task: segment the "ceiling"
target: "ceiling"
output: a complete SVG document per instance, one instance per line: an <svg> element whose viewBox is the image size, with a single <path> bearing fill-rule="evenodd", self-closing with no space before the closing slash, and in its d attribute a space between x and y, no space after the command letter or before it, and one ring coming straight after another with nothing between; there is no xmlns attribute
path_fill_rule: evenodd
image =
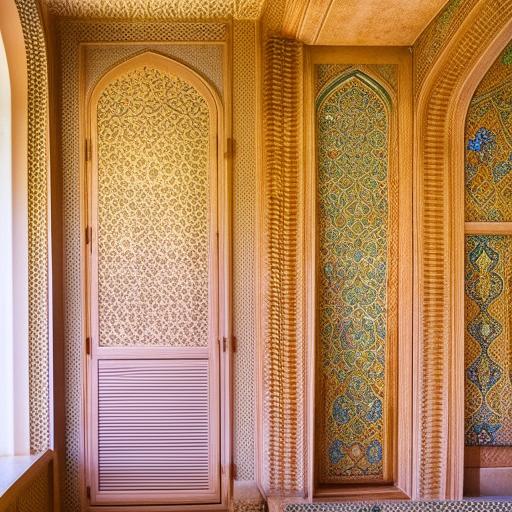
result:
<svg viewBox="0 0 512 512"><path fill-rule="evenodd" d="M288 25L299 39L309 44L330 45L385 45L408 46L413 44L417 38L449 0L289 0L287 10Z"/></svg>
<svg viewBox="0 0 512 512"><path fill-rule="evenodd" d="M260 16L264 0L43 0L52 14L62 16L121 18L138 18L196 19L223 18L232 16L238 19L256 19Z"/></svg>
<svg viewBox="0 0 512 512"><path fill-rule="evenodd" d="M283 25L285 35L296 37L309 44L332 45L412 45L417 38L448 0L266 0L277 4L286 5ZM53 15L104 18L127 18L208 19L232 17L239 19L257 19L261 14L265 0L46 0L42 0Z"/></svg>

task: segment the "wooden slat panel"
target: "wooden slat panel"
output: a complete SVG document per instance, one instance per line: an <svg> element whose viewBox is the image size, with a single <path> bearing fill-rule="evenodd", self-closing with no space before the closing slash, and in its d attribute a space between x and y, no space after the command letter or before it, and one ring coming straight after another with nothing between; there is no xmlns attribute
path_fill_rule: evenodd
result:
<svg viewBox="0 0 512 512"><path fill-rule="evenodd" d="M106 492L191 491L210 491L210 472L209 447L210 437L209 414L209 380L207 360L165 360L153 361L121 360L116 362L99 360L98 375L98 478L99 492Z"/></svg>

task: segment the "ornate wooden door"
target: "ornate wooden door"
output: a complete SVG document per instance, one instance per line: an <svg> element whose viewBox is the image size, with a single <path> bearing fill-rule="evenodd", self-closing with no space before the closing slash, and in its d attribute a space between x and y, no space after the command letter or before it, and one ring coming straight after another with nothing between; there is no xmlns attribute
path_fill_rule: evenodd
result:
<svg viewBox="0 0 512 512"><path fill-rule="evenodd" d="M102 78L92 93L89 106L88 218L89 346L87 381L88 446L87 473L91 505L210 504L221 502L220 476L220 319L225 304L219 290L219 240L225 236L218 221L219 188L218 149L219 105L209 87L199 76L184 66L154 53L146 53L120 64Z"/></svg>

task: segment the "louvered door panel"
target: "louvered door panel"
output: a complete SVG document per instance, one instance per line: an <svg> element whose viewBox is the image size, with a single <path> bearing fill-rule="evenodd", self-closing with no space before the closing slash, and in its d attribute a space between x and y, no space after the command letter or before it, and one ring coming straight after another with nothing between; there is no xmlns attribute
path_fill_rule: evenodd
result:
<svg viewBox="0 0 512 512"><path fill-rule="evenodd" d="M98 372L98 407L99 491L126 492L141 492L210 491L209 445L210 441L209 422L208 362L204 360L122 361L100 361Z"/></svg>

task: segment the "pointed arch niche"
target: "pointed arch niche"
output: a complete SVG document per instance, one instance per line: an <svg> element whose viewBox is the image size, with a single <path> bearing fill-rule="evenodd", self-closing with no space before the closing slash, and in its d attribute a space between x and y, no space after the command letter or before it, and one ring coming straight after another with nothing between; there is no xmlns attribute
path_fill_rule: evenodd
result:
<svg viewBox="0 0 512 512"><path fill-rule="evenodd" d="M305 94L308 131L306 137L308 159L305 192L306 216L306 315L308 386L309 497L359 497L406 498L410 495L412 383L411 306L412 279L411 166L410 56L400 49L324 49L308 48L308 75Z"/></svg>
<svg viewBox="0 0 512 512"><path fill-rule="evenodd" d="M230 337L229 209L226 155L217 146L223 139L223 107L212 87L198 73L178 62L154 52L145 52L116 65L99 80L86 102L83 180L85 196L83 202L85 282L85 343L86 485L92 506L130 505L143 508L152 505L225 507L228 490L225 472L220 470L229 458L229 355L221 351L219 339Z"/></svg>
<svg viewBox="0 0 512 512"><path fill-rule="evenodd" d="M512 183L512 114L511 110L512 88L512 43L508 43L479 83L470 103L466 117L465 140L465 321L464 343L465 355L465 437L465 472L464 491L466 495L512 495L512 351L511 311L512 223L511 199Z"/></svg>

